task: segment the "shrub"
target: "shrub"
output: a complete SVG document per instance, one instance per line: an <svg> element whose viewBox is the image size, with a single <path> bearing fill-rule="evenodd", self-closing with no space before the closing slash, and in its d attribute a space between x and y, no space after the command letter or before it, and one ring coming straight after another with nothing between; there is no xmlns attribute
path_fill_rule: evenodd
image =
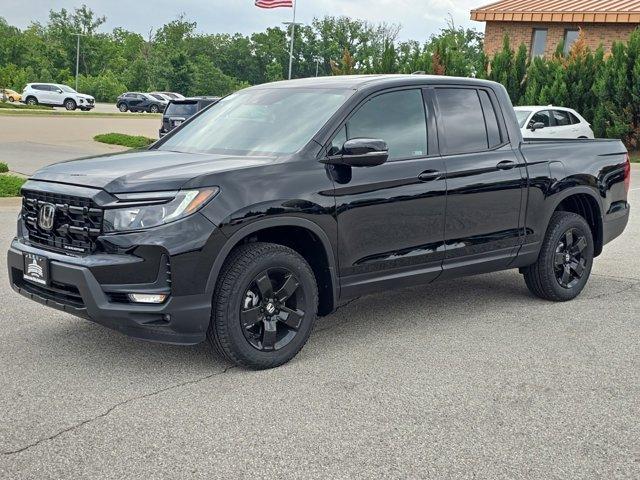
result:
<svg viewBox="0 0 640 480"><path fill-rule="evenodd" d="M2 162L0 162L0 173L5 173L9 171L8 165L6 163Z"/></svg>
<svg viewBox="0 0 640 480"><path fill-rule="evenodd" d="M0 197L12 197L19 196L21 187L27 180L24 178L12 175L2 174L0 177Z"/></svg>
<svg viewBox="0 0 640 480"><path fill-rule="evenodd" d="M135 136L119 133L109 133L105 134L101 134L94 136L94 140L98 142L115 145L119 145L131 148L143 148L155 142L155 140L144 136Z"/></svg>

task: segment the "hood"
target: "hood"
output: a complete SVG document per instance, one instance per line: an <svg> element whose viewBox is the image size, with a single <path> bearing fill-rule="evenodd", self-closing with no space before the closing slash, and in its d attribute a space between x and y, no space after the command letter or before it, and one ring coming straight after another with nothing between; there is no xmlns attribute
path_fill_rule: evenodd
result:
<svg viewBox="0 0 640 480"><path fill-rule="evenodd" d="M277 160L273 157L242 157L225 155L185 153L155 150L140 150L140 151L120 153L68 161L50 165L36 172L30 179L97 188L113 193L157 191L180 189L188 183L188 187L215 186L215 174L272 163Z"/></svg>
<svg viewBox="0 0 640 480"><path fill-rule="evenodd" d="M80 98L87 100L94 100L94 97L90 95L85 94L77 93L77 97Z"/></svg>

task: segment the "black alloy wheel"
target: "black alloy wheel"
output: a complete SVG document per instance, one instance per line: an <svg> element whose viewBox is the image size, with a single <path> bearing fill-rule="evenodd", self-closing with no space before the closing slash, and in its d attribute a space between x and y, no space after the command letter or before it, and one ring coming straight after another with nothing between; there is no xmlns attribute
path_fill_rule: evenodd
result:
<svg viewBox="0 0 640 480"><path fill-rule="evenodd" d="M218 278L213 298L212 318L207 333L207 337L215 352L230 362L246 368L257 369L273 368L283 364L295 357L309 339L316 318L318 307L318 288L314 272L306 260L296 251L283 245L261 242L253 242L236 247L229 255Z"/></svg>
<svg viewBox="0 0 640 480"><path fill-rule="evenodd" d="M594 258L594 243L593 234L589 225L583 217L572 212L558 211L552 215L536 262L529 266L521 269L527 286L534 295L540 298L552 301L568 301L578 296L584 288L589 278Z"/></svg>
<svg viewBox="0 0 640 480"><path fill-rule="evenodd" d="M587 260L583 257L583 253L587 247L587 238L574 228L570 228L562 236L556 248L556 252L554 256L554 267L557 281L563 288L570 289L574 287L580 280L584 274L587 264Z"/></svg>
<svg viewBox="0 0 640 480"><path fill-rule="evenodd" d="M277 351L289 344L295 337L303 320L305 313L301 308L305 303L304 294L300 286L300 282L292 272L285 268L271 268L256 276L249 287L245 292L243 304L240 311L240 318L245 338L253 347L260 351Z"/></svg>

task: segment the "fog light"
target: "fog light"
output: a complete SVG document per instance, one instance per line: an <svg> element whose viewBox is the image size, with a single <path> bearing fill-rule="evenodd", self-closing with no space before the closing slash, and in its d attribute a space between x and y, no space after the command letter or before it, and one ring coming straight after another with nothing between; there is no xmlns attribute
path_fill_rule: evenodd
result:
<svg viewBox="0 0 640 480"><path fill-rule="evenodd" d="M130 300L135 303L158 304L162 303L166 300L167 296L166 294L149 294L133 293L129 293L128 296Z"/></svg>

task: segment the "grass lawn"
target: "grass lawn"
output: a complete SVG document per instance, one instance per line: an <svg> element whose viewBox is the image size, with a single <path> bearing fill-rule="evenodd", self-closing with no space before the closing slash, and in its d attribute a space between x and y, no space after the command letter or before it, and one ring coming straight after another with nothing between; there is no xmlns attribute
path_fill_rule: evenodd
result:
<svg viewBox="0 0 640 480"><path fill-rule="evenodd" d="M14 175L6 174L0 174L0 197L15 197L20 195L20 189L25 182L27 178L19 177Z"/></svg>
<svg viewBox="0 0 640 480"><path fill-rule="evenodd" d="M119 133L108 133L106 134L101 134L94 136L94 140L98 142L114 145L119 145L131 148L144 148L157 140L142 136L135 136Z"/></svg>
<svg viewBox="0 0 640 480"><path fill-rule="evenodd" d="M631 151L630 153L629 151L630 157L630 161L633 163L640 163L640 151Z"/></svg>
<svg viewBox="0 0 640 480"><path fill-rule="evenodd" d="M56 110L49 108L49 110L42 109L45 107L38 106L35 108L24 108L24 106L21 108L0 107L0 116L67 116L102 117L107 117L130 118L134 119L138 118L142 119L157 118L161 118L162 114L154 114L148 113L143 115L139 114L131 114L100 112L89 111L89 112L76 111Z"/></svg>
<svg viewBox="0 0 640 480"><path fill-rule="evenodd" d="M21 111L29 111L33 112L34 110L39 111L46 111L50 112L53 111L52 107L37 105L33 106L31 105L27 105L16 102L13 103L9 102L0 102L0 110Z"/></svg>

